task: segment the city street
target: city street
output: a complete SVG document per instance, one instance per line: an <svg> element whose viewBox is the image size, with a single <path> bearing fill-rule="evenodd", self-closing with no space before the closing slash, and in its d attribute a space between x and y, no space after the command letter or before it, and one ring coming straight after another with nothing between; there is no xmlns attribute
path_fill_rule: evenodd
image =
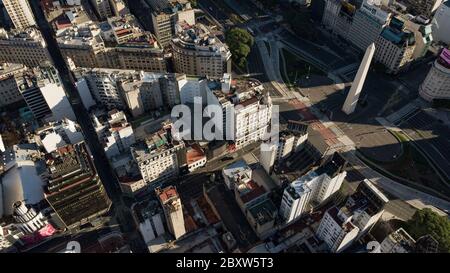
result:
<svg viewBox="0 0 450 273"><path fill-rule="evenodd" d="M80 97L74 84L74 79L65 62L60 50L54 37L52 28L48 23L37 0L30 1L33 12L43 36L46 42L55 67L58 71L64 88L77 118L77 121L81 127L87 144L93 156L95 166L99 176L113 204L113 211L111 213L115 215L123 231L131 242L134 251L141 252L145 250L140 242L140 237L135 231L136 228L129 208L124 204L118 182L109 164L87 112L82 105Z"/></svg>

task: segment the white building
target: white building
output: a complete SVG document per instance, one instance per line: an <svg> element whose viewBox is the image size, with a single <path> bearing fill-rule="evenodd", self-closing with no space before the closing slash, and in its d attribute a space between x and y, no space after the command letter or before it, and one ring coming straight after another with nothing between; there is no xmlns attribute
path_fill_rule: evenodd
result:
<svg viewBox="0 0 450 273"><path fill-rule="evenodd" d="M2 0L8 14L16 29L24 29L28 27L36 25L36 23L31 9L28 0Z"/></svg>
<svg viewBox="0 0 450 273"><path fill-rule="evenodd" d="M180 95L181 104L193 104L196 96L203 106L218 106L221 111L222 118L223 127L221 132L223 139L234 141L235 148L239 149L253 142L263 139L268 130L272 114L272 101L269 92L266 93L261 83L255 79L232 79L230 74L224 74L222 79L211 79L188 77L179 81ZM210 117L216 114L209 109L210 112L206 111L206 116Z"/></svg>
<svg viewBox="0 0 450 273"><path fill-rule="evenodd" d="M140 214L143 217L139 223L138 228L143 238L145 243L148 244L155 239L165 234L165 231L162 220L164 216L159 205L158 201L149 201L148 204L144 203L145 204L139 203L139 206L147 205L141 209Z"/></svg>
<svg viewBox="0 0 450 273"><path fill-rule="evenodd" d="M407 67L412 60L415 48L415 40L414 33L404 28L404 22L403 22L397 18L392 18L389 26L385 27L378 38L375 44L376 50L375 49L374 59L385 66L388 73L394 74Z"/></svg>
<svg viewBox="0 0 450 273"><path fill-rule="evenodd" d="M135 144L136 142L133 130L131 124L128 123L125 113L122 111L112 110L107 113L107 117L97 116L93 113L93 120L96 131L100 141L103 145L107 158L111 160L113 157L118 156L130 150L131 145Z"/></svg>
<svg viewBox="0 0 450 273"><path fill-rule="evenodd" d="M67 118L71 120L76 120L76 117L71 105L61 84L48 82L46 82L42 85L40 85L40 90L44 98L52 113L54 120L61 120Z"/></svg>
<svg viewBox="0 0 450 273"><path fill-rule="evenodd" d="M131 153L138 166L143 179L146 184L154 188L164 181L178 177L180 167L185 164L185 150L183 142L174 140L168 130L170 131L170 127L166 127L151 135L149 135L145 141L138 142L131 147Z"/></svg>
<svg viewBox="0 0 450 273"><path fill-rule="evenodd" d="M347 173L344 169L347 166L345 160L337 154L334 154L332 158L326 163L314 171L307 172L307 174L292 182L284 191L280 209L280 214L287 223L292 221L303 215L305 213L313 206L319 205L339 190Z"/></svg>
<svg viewBox="0 0 450 273"><path fill-rule="evenodd" d="M358 187L355 193L350 196L344 206L340 208L332 207L327 211L322 219L316 234L321 239L325 241L331 252L341 252L351 245L355 241L365 235L376 223L380 218L384 211L384 206L389 200L370 182L366 178Z"/></svg>
<svg viewBox="0 0 450 273"><path fill-rule="evenodd" d="M164 213L169 231L177 240L186 233L183 211L182 207L181 200L177 192L175 187L171 186L163 189L156 189L156 193L161 204L163 208Z"/></svg>
<svg viewBox="0 0 450 273"><path fill-rule="evenodd" d="M39 30L35 28L29 28L21 30L12 30L8 32L0 27L0 62L15 63L19 63L31 67L39 66L43 62L51 60L51 57L47 49L46 43Z"/></svg>
<svg viewBox="0 0 450 273"><path fill-rule="evenodd" d="M392 14L385 9L382 5L380 0L364 0L360 8L356 12L353 18L353 20L348 36L348 40L358 48L362 51L365 51L369 45L375 42L383 29L388 23Z"/></svg>
<svg viewBox="0 0 450 273"><path fill-rule="evenodd" d="M430 102L434 99L450 99L450 50L446 49L443 49L440 55L437 59L433 64L427 76L422 84L419 89L419 93L422 98Z"/></svg>
<svg viewBox="0 0 450 273"><path fill-rule="evenodd" d="M388 235L381 243L380 249L382 253L409 253L414 252L415 246L415 241L403 228L399 228L399 229Z"/></svg>
<svg viewBox="0 0 450 273"><path fill-rule="evenodd" d="M449 36L450 30L450 1L447 0L440 5L436 12L432 21L433 25L432 26L432 34L435 41L439 41L443 42L447 44L450 44L450 34Z"/></svg>
<svg viewBox="0 0 450 273"><path fill-rule="evenodd" d="M277 145L274 144L269 142L265 142L261 144L260 149L260 155L259 160L261 165L268 174L271 174L276 159L277 153Z"/></svg>
<svg viewBox="0 0 450 273"><path fill-rule="evenodd" d="M189 172L192 172L199 168L200 168L206 165L207 159L206 155L201 147L197 144L193 144L192 146L187 149L186 155L187 165Z"/></svg>
<svg viewBox="0 0 450 273"><path fill-rule="evenodd" d="M231 53L226 44L221 42L217 37L213 35L209 29L204 25L198 23L194 25L191 25L185 22L180 23L175 26L175 38L171 40L171 45L175 70L176 72L191 75L206 76L216 78L221 78L224 73L231 73Z"/></svg>
<svg viewBox="0 0 450 273"><path fill-rule="evenodd" d="M65 119L58 121L54 122L50 122L43 127L36 130L36 141L39 145L43 146L47 153L50 153L61 147L63 147L69 144L75 144L80 142L84 140L84 137L80 127L77 123L69 119L65 118Z"/></svg>
<svg viewBox="0 0 450 273"><path fill-rule="evenodd" d="M38 203L44 199L44 184L38 172L38 160L40 156L36 145L28 144L22 144L18 145L15 145L11 148L6 150L2 155L3 155L4 168L5 172L2 178L4 215L13 215L13 205L18 201L25 201L29 205L33 205Z"/></svg>
<svg viewBox="0 0 450 273"><path fill-rule="evenodd" d="M82 78L75 83L75 84L80 96L82 102L85 109L86 109L88 112L91 107L96 105L96 103L92 96L92 95L87 82L86 79Z"/></svg>
<svg viewBox="0 0 450 273"><path fill-rule="evenodd" d="M14 226L19 230L25 234L31 234L45 227L48 223L44 217L41 212L37 212L32 208L28 206L23 202L18 201L12 205L14 209L13 216L15 222Z"/></svg>
<svg viewBox="0 0 450 273"><path fill-rule="evenodd" d="M316 235L327 244L331 252L337 253L341 252L350 246L354 241L356 239L359 232L359 228L354 225L351 221L351 214L350 216L344 208L340 210L336 207L333 207L326 211L321 221L318 229Z"/></svg>
<svg viewBox="0 0 450 273"><path fill-rule="evenodd" d="M229 189L233 190L235 186L238 182L245 182L250 180L252 176L252 172L251 168L247 165L245 161L241 160L239 160L223 168L222 173L225 183Z"/></svg>

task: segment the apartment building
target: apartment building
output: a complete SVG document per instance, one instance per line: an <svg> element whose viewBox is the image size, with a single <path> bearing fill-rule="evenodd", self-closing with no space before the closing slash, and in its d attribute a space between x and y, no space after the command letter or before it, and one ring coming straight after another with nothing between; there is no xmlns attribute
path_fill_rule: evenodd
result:
<svg viewBox="0 0 450 273"><path fill-rule="evenodd" d="M143 31L135 19L131 14L124 17L117 17L109 18L107 22L97 23L90 21L71 27L65 28L57 33L57 40L64 57L69 60L76 67L127 69L134 69L155 72L161 72L166 71L166 62L163 51L153 34Z"/></svg>
<svg viewBox="0 0 450 273"><path fill-rule="evenodd" d="M135 144L131 147L131 151L133 158L138 165L141 174L144 181L149 187L154 189L160 185L164 181L172 179L178 176L180 167L186 165L186 155L184 143L180 141L174 140L171 134L171 124L167 124L157 132L148 136L145 141L141 141Z"/></svg>
<svg viewBox="0 0 450 273"><path fill-rule="evenodd" d="M355 193L350 196L343 207L339 208L335 206L327 210L323 217L317 230L316 235L327 244L331 252L342 252L354 242L366 234L376 223L380 218L384 211L384 206L389 200L370 182L366 178L358 187Z"/></svg>
<svg viewBox="0 0 450 273"><path fill-rule="evenodd" d="M363 52L368 48L368 46L376 41L384 27L388 24L390 20L391 14L385 6L381 5L380 1L368 0L364 0L360 8L356 10L351 27L348 34L348 40Z"/></svg>
<svg viewBox="0 0 450 273"><path fill-rule="evenodd" d="M443 49L438 58L434 61L430 70L427 76L424 81L421 85L419 89L419 93L422 98L430 102L434 99L450 99L450 49Z"/></svg>
<svg viewBox="0 0 450 273"><path fill-rule="evenodd" d="M34 67L38 66L43 62L47 62L51 60L46 43L39 30L38 30L33 27L21 30L15 30L7 31L1 28L0 29L0 62L5 63L18 63L30 67Z"/></svg>
<svg viewBox="0 0 450 273"><path fill-rule="evenodd" d="M169 232L177 239L183 236L186 232L182 205L181 200L177 191L174 186L170 186L163 189L159 188L156 189L156 194L159 200L164 212L165 217Z"/></svg>
<svg viewBox="0 0 450 273"><path fill-rule="evenodd" d="M1 107L17 102L24 100L20 92L19 93L18 78L21 77L27 70L27 68L21 64L9 63L4 63L0 65L0 96L2 99L0 102L0 107Z"/></svg>
<svg viewBox="0 0 450 273"><path fill-rule="evenodd" d="M8 14L16 29L24 29L36 25L36 23L31 9L28 0L2 0Z"/></svg>
<svg viewBox="0 0 450 273"><path fill-rule="evenodd" d="M313 171L308 172L307 174L292 182L284 191L280 208L280 214L284 220L288 223L300 217L307 212L313 207L321 204L339 190L347 173L344 169L346 166L346 162L339 154L335 153L329 161Z"/></svg>
<svg viewBox="0 0 450 273"><path fill-rule="evenodd" d="M131 146L136 142L133 130L131 124L127 120L125 113L121 111L115 109L105 113L94 113L92 116L94 127L100 141L103 145L104 150L106 155L108 159L112 159L113 157L118 156L124 153L129 151Z"/></svg>
<svg viewBox="0 0 450 273"><path fill-rule="evenodd" d="M383 29L375 44L376 48L374 59L385 66L388 73L396 74L401 70L406 68L413 59L413 56L416 44L414 33L404 28L404 22L403 22L397 18L392 18L392 19L389 25Z"/></svg>
<svg viewBox="0 0 450 273"><path fill-rule="evenodd" d="M195 14L188 0L144 0L152 10L151 16L152 20L153 31L162 47L168 46L172 38L175 33L175 26L177 22L185 22L191 25L195 25Z"/></svg>
<svg viewBox="0 0 450 273"><path fill-rule="evenodd" d="M191 75L206 76L214 78L221 78L224 73L231 73L231 53L227 45L221 42L218 38L213 35L207 27L201 24L190 25L184 22L179 22L174 29L176 29L175 38L171 40L171 45L175 70L176 72Z"/></svg>
<svg viewBox="0 0 450 273"><path fill-rule="evenodd" d="M110 17L114 16L112 7L111 6L110 0L90 0L90 2L94 9L97 13L98 14L100 19L104 20Z"/></svg>

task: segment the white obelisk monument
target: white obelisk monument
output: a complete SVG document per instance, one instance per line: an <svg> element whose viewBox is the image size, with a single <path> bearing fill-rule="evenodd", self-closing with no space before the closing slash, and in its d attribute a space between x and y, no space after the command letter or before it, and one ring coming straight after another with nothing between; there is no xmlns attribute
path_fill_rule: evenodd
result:
<svg viewBox="0 0 450 273"><path fill-rule="evenodd" d="M373 42L366 50L364 57L357 72L355 79L353 83L342 108L342 111L348 115L354 112L363 86L375 51L375 46Z"/></svg>

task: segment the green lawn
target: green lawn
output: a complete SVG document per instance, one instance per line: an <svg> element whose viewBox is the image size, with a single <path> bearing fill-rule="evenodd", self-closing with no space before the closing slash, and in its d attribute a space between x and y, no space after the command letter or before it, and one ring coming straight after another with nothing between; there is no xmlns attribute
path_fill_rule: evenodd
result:
<svg viewBox="0 0 450 273"><path fill-rule="evenodd" d="M283 79L286 83L295 84L296 80L298 80L305 76L314 74L317 75L326 75L326 74L314 66L304 61L292 53L287 50L283 49L282 52L286 66L287 72L287 78L285 74L286 73L282 73Z"/></svg>

